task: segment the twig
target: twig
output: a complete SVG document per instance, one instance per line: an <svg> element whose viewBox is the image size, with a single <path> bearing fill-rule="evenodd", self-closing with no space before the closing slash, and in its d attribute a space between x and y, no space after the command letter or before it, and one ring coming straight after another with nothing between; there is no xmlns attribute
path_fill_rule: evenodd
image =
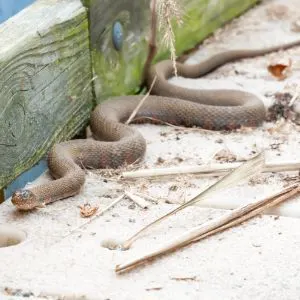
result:
<svg viewBox="0 0 300 300"><path fill-rule="evenodd" d="M105 208L99 212L100 213L96 215L95 218L100 216L101 215L102 215L107 211L117 204L118 203L123 199L125 194L123 194L117 198Z"/></svg>
<svg viewBox="0 0 300 300"><path fill-rule="evenodd" d="M232 212L233 215L236 210L236 218L228 216L228 223L221 226L218 224L215 229L209 229L209 231L203 234L190 242L193 243L197 242L206 237L240 224L260 214L266 210L294 197L300 192L300 187L298 182L273 195L269 197L247 205L243 207L239 208ZM240 216L239 213L239 209L240 211ZM189 243L185 244L188 245Z"/></svg>
<svg viewBox="0 0 300 300"><path fill-rule="evenodd" d="M157 50L156 40L157 26L157 21L156 4L156 0L152 0L150 3L151 17L150 35L149 39L148 48L148 53L146 61L144 65L142 77L142 81L141 86L145 86L146 84L148 73L151 66L152 61L154 58L156 54Z"/></svg>
<svg viewBox="0 0 300 300"><path fill-rule="evenodd" d="M156 204L160 203L159 202L159 201L158 199L146 194L141 193L137 192L135 192L135 194L143 198L147 199L147 200ZM160 197L159 199L161 199Z"/></svg>
<svg viewBox="0 0 300 300"><path fill-rule="evenodd" d="M150 94L153 87L156 81L156 78L158 77L155 76L151 85L147 93L141 100L136 107L128 119L125 123L125 124L129 124L135 116L136 115L138 111L141 107Z"/></svg>
<svg viewBox="0 0 300 300"><path fill-rule="evenodd" d="M125 192L125 195L139 206L144 209L148 209L149 205L144 199L140 197L135 194L133 194L129 192Z"/></svg>
<svg viewBox="0 0 300 300"><path fill-rule="evenodd" d="M161 255L169 253L187 245L191 243L197 242L202 239L229 228L237 225L259 214L267 209L291 198L300 192L300 184L298 182L271 196L262 200L247 205L237 209L221 217L203 224L190 230L184 234L171 240L154 251L140 257L116 266L115 271L119 273L124 272L146 262L147 261Z"/></svg>
<svg viewBox="0 0 300 300"><path fill-rule="evenodd" d="M146 169L127 172L122 172L121 177L126 179L131 178L152 177L172 175L182 174L195 173L202 177L221 176L239 167L242 163L236 162L237 163L218 164L214 164L199 166L185 166L166 168ZM300 162L296 162L292 163L266 164L262 171L263 172L277 172L296 171L300 170Z"/></svg>
<svg viewBox="0 0 300 300"><path fill-rule="evenodd" d="M175 209L154 221L149 224L140 230L121 245L122 249L129 249L134 241L138 239L145 231L149 229L156 224L160 223L161 221L187 207L194 204L220 190L228 187L240 181L256 174L261 171L264 165L264 153L260 153L260 154L249 160L230 173L226 175L220 180L206 189L196 196L187 202Z"/></svg>

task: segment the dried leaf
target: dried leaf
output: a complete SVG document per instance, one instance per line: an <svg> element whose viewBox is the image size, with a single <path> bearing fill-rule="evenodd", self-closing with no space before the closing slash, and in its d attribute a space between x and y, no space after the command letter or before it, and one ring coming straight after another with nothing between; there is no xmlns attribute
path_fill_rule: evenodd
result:
<svg viewBox="0 0 300 300"><path fill-rule="evenodd" d="M98 207L96 206L92 207L89 203L85 203L83 206L79 206L80 210L80 216L84 218L87 218L92 216L98 211Z"/></svg>
<svg viewBox="0 0 300 300"><path fill-rule="evenodd" d="M290 58L286 61L278 62L274 63L270 63L268 67L268 71L275 77L279 80L284 80L288 75L291 69L292 62Z"/></svg>

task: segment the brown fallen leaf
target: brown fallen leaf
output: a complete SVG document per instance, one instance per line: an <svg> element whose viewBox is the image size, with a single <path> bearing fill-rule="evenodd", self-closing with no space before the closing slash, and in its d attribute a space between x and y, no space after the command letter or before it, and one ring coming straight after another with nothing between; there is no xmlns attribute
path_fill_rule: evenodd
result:
<svg viewBox="0 0 300 300"><path fill-rule="evenodd" d="M279 80L284 80L289 74L291 70L292 62L293 61L289 58L287 61L285 60L275 62L271 62L267 67L269 72L275 77Z"/></svg>
<svg viewBox="0 0 300 300"><path fill-rule="evenodd" d="M84 203L86 204L82 205L79 206L80 210L80 216L84 218L90 217L94 215L98 210L98 208L99 207L95 206L94 207L89 204L90 203Z"/></svg>

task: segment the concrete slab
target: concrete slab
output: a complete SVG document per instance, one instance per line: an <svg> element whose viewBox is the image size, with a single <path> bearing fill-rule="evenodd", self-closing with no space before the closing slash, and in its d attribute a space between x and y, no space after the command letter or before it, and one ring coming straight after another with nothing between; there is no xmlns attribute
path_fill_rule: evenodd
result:
<svg viewBox="0 0 300 300"><path fill-rule="evenodd" d="M114 270L115 265L141 254L188 229L225 213L225 210L202 207L189 208L159 225L135 243L129 251L109 250L101 245L109 240L123 240L151 221L174 208L176 204L166 204L163 200L157 205L151 204L148 210L143 210L125 199L107 213L91 222L87 219L81 218L79 206L87 202L103 208L127 190L140 192L181 204L217 179L213 178L200 179L191 175L180 176L161 180L138 179L134 181L122 181L117 172L88 172L86 185L80 195L49 205L45 208L27 213L16 211L9 201L0 206L0 225L8 225L13 229L24 231L27 239L18 245L0 248L0 299L200 299L300 299L300 244L298 198L286 206L290 212L279 211L280 214L290 215L294 213L295 218L264 215L201 242L185 248L123 275L115 275ZM299 126L287 122L266 124L261 128L249 132L215 133L192 129L179 129L163 126L135 125L147 139L148 146L145 160L139 167L156 167L180 165L194 165L228 159L228 155L219 155L222 149L235 156L237 161L250 157L253 153L265 148L267 161L272 162L294 161L299 160L300 139ZM267 97L266 103L272 103L275 92L296 94L300 75L298 66L300 46L287 51L228 64L200 80L172 79L174 83L192 87L220 86L245 88ZM196 61L209 50L235 45L249 46L251 39L254 46L260 47L259 41L284 42L298 37L300 32L291 31L291 27L300 15L296 0L277 1L267 0L220 32L193 56ZM217 203L219 208L228 208L261 198L272 193L299 177L297 173L280 173L262 175L216 195L205 204ZM293 60L292 73L283 81L278 81L267 72L268 61L284 55ZM285 5L286 17L277 17L282 15L272 11L277 4ZM38 181L48 180L45 176ZM22 236L21 232L16 232L17 236ZM270 28L275 31L270 35Z"/></svg>

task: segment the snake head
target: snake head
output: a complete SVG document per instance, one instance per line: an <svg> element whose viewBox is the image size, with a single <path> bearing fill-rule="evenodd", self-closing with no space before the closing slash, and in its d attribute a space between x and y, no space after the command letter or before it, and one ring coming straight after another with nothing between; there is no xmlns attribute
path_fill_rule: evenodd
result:
<svg viewBox="0 0 300 300"><path fill-rule="evenodd" d="M13 193L11 201L19 210L30 210L36 207L40 207L41 205L37 198L32 191L23 189L25 190L20 190Z"/></svg>

